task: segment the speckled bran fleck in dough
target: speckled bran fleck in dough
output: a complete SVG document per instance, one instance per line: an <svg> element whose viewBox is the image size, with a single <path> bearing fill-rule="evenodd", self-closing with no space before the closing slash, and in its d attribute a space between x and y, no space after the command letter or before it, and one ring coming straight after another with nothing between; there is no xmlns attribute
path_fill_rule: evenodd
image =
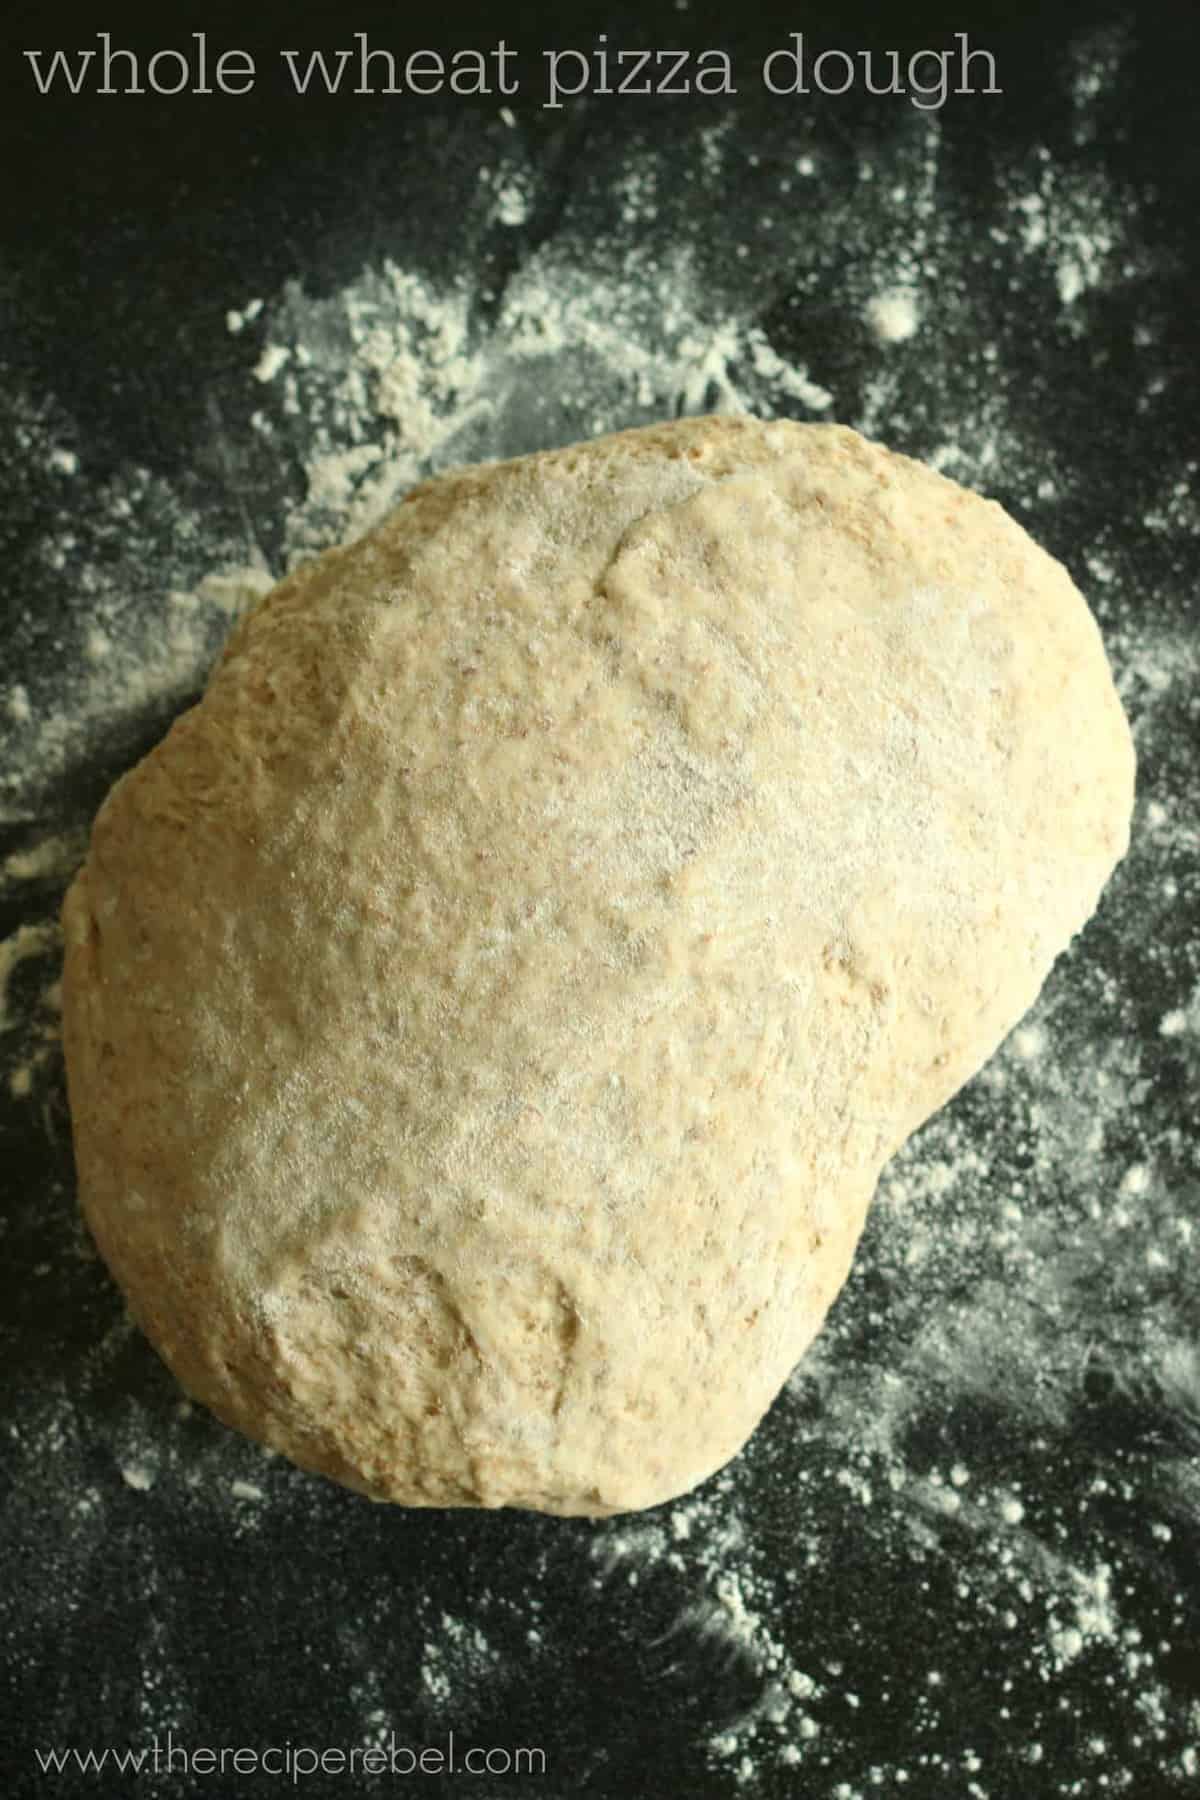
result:
<svg viewBox="0 0 1200 1800"><path fill-rule="evenodd" d="M1085 922L1128 839L1135 756L1093 618L1065 572L995 505L843 428L733 418L683 420L428 481L368 536L289 575L236 627L204 697L108 796L66 907L65 1036L82 1205L136 1317L185 1387L229 1424L381 1500L600 1514L649 1506L691 1488L737 1452L814 1334L844 1280L881 1165L981 1064L1033 1001L1056 955Z"/></svg>

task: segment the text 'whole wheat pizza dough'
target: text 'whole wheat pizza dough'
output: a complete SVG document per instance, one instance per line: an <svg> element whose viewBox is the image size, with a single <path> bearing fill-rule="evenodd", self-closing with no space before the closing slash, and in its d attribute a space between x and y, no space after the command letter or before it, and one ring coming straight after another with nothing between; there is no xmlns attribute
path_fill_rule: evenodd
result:
<svg viewBox="0 0 1200 1800"><path fill-rule="evenodd" d="M599 1514L644 1507L686 1491L735 1455L816 1332L844 1280L882 1164L983 1062L1029 1006L1128 844L1135 756L1094 620L1065 572L995 505L839 427L700 417L429 480L367 536L290 574L237 625L202 699L107 797L66 907L65 1040L82 1207L139 1323L187 1389L232 1426L380 1500Z"/></svg>

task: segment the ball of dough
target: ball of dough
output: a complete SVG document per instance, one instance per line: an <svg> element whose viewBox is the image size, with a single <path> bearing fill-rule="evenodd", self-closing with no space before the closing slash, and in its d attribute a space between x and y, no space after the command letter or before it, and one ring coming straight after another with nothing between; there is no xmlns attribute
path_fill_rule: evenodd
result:
<svg viewBox="0 0 1200 1800"><path fill-rule="evenodd" d="M185 1387L228 1424L379 1500L600 1515L648 1506L687 1491L735 1455L817 1331L844 1280L882 1164L982 1063L1033 1001L1055 957L1085 922L1128 839L1135 757L1095 623L1068 575L997 506L843 428L720 417L680 421L430 479L366 536L291 573L236 626L203 698L108 795L66 906L65 1041L82 1205L135 1317Z"/></svg>

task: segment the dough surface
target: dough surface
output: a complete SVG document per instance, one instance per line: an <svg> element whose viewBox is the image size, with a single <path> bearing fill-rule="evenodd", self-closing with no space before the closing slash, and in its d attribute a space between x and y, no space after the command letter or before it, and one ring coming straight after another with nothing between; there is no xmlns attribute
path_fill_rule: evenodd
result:
<svg viewBox="0 0 1200 1800"><path fill-rule="evenodd" d="M90 1227L136 1318L186 1389L232 1426L377 1499L596 1514L646 1507L686 1491L735 1455L813 1337L845 1278L881 1165L985 1060L1034 1000L1055 957L1086 921L1128 841L1135 755L1094 620L1065 572L994 504L839 427L694 418L429 480L364 538L296 570L237 624L203 698L107 796L65 910L64 1027L81 1200Z"/></svg>

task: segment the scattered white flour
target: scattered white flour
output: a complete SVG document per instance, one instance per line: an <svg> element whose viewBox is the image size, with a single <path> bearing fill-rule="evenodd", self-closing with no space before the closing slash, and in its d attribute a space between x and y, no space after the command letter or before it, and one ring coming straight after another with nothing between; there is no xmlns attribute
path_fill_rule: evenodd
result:
<svg viewBox="0 0 1200 1800"><path fill-rule="evenodd" d="M480 1626L443 1611L435 1625L427 1629L421 1656L420 1677L426 1701L437 1707L453 1711L462 1719L477 1701L481 1687L497 1672L499 1658Z"/></svg>
<svg viewBox="0 0 1200 1800"><path fill-rule="evenodd" d="M10 985L16 972L24 963L44 957L58 949L61 943L61 936L56 921L46 918L35 923L19 925L10 936L0 941L0 1032L11 1031L17 1022L10 1009Z"/></svg>
<svg viewBox="0 0 1200 1800"><path fill-rule="evenodd" d="M906 287L892 287L876 295L867 303L866 312L867 321L878 339L884 343L897 343L912 337L918 329L920 316L917 298L913 291Z"/></svg>
<svg viewBox="0 0 1200 1800"><path fill-rule="evenodd" d="M32 710L27 689L23 684L16 684L9 689L5 703L8 716L18 725L27 723L32 716Z"/></svg>
<svg viewBox="0 0 1200 1800"><path fill-rule="evenodd" d="M530 212L530 195L517 180L507 180L497 187L495 195L495 216L500 223L507 226L517 226L526 223Z"/></svg>
<svg viewBox="0 0 1200 1800"><path fill-rule="evenodd" d="M270 343L265 346L253 372L255 379L264 384L271 382L286 364L291 356L291 350L286 346L275 343Z"/></svg>
<svg viewBox="0 0 1200 1800"><path fill-rule="evenodd" d="M1116 396L1089 357L1093 299L1124 319L1137 397L1123 428L1153 443L1174 376L1158 318L1133 311L1165 255L1140 232L1140 196L1118 185L1094 154L1131 46L1125 31L1080 36L1063 65L1075 153L1033 144L1000 160L971 234L955 212L955 152L934 118L903 118L867 152L838 140L748 163L732 111L699 129L685 163L645 142L589 178L594 219L521 244L543 191L535 158L507 117L469 225L516 260L501 284L382 256L336 289L214 301L212 334L235 336L244 380L223 402L197 460L229 473L211 496L135 467L92 480L87 442L52 399L5 398L10 451L47 486L31 596L0 697L0 1108L44 1182L11 1198L0 1243L30 1287L66 1295L44 1332L76 1330L75 1347L23 1393L8 1437L0 1525L36 1516L57 1547L44 1631L71 1628L114 1517L94 1451L138 1493L157 1483L243 1546L265 1529L304 1532L325 1490L262 1452L185 1407L110 1295L73 1207L58 1045L57 908L99 793L198 691L232 618L297 560L366 528L427 472L680 413L722 409L844 420L995 494L1066 555L1099 615L1143 759L1134 845L1095 922L995 1059L887 1168L850 1287L746 1454L694 1496L645 1518L526 1535L527 1554L489 1564L489 1582L448 1601L429 1570L403 1689L378 1657L403 1632L387 1610L344 1621L364 1742L399 1716L455 1717L534 1684L555 1708L565 1656L580 1653L538 1588L572 1570L602 1689L604 1659L648 1641L646 1680L701 1694L694 1752L724 1787L861 1799L870 1794L1156 1793L1198 1772L1200 1715L1172 1656L1191 1628L1176 1551L1200 1515L1200 1356L1193 1270L1200 1215L1196 1133L1179 1104L1200 1082L1200 961L1178 924L1200 901L1200 660L1186 621L1200 533L1200 472L1168 453L1096 500L1057 415L1073 397L1039 391L1027 357L1031 329L1074 345L1100 408ZM148 1716L163 1723L184 1708L167 1636L146 1686ZM959 1684L986 1698L998 1725L987 1745L965 1724ZM242 473L259 459L293 483L268 509ZM1091 1423L1129 1451L1097 1472ZM876 1643L908 1639L906 1667L881 1668Z"/></svg>
<svg viewBox="0 0 1200 1800"><path fill-rule="evenodd" d="M225 314L227 330L232 334L239 333L256 319L262 311L264 303L261 298L254 298L240 310L230 308Z"/></svg>
<svg viewBox="0 0 1200 1800"><path fill-rule="evenodd" d="M19 883L54 880L63 886L82 861L86 850L87 835L85 830L77 827L69 831L36 839L27 849L14 850L0 861L0 891Z"/></svg>

